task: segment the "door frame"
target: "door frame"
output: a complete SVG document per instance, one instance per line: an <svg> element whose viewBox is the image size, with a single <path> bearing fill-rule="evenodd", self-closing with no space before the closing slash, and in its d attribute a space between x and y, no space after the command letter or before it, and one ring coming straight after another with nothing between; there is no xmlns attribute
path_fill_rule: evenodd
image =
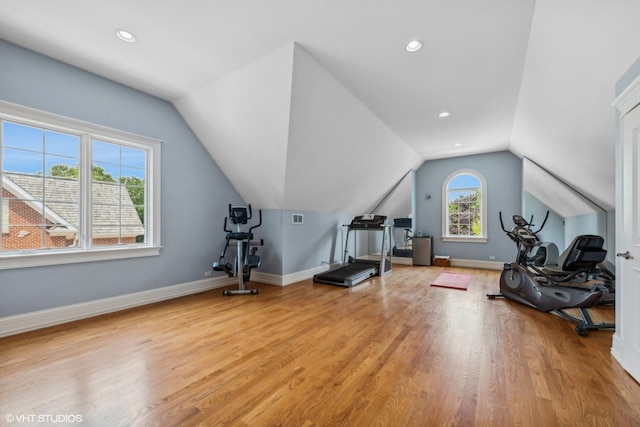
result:
<svg viewBox="0 0 640 427"><path fill-rule="evenodd" d="M618 97L612 103L616 110L615 179L615 193L616 197L615 206L615 235L616 239L615 246L616 253L624 252L630 248L625 248L625 238L623 226L624 222L623 189L623 181L624 175L623 166L624 128L624 117L630 112L640 105L640 75L638 75L630 85L626 87ZM640 333L632 328L639 328L625 313L631 308L623 306L623 298L616 297L616 329L613 336L611 352L613 356L631 376L640 382L640 371L638 371L637 350L633 339ZM631 265L623 264L626 260L616 256L615 261L617 276L626 268L631 269Z"/></svg>

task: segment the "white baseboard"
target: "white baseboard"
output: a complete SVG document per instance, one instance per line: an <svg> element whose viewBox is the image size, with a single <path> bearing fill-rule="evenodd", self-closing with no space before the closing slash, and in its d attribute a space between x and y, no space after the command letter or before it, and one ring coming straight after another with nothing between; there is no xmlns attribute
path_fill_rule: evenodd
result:
<svg viewBox="0 0 640 427"><path fill-rule="evenodd" d="M495 261L470 260L464 259L451 259L451 266L458 267L477 268L482 269L499 270L503 270L504 263ZM392 257L392 264L407 265L413 265L413 259L404 257Z"/></svg>
<svg viewBox="0 0 640 427"><path fill-rule="evenodd" d="M502 270L504 266L504 262L494 261L471 260L463 259L451 259L451 266L460 267L474 268L494 270Z"/></svg>
<svg viewBox="0 0 640 427"><path fill-rule="evenodd" d="M392 263L393 266L393 264L406 265L413 265L413 258L405 257L397 257L393 256L391 259Z"/></svg>
<svg viewBox="0 0 640 427"><path fill-rule="evenodd" d="M0 337L7 336L82 319L143 305L197 293L233 284L236 279L223 276L159 288L86 302L0 318Z"/></svg>
<svg viewBox="0 0 640 427"><path fill-rule="evenodd" d="M624 347L622 342L619 337L617 330L613 336L612 341L611 354L620 364L624 366Z"/></svg>
<svg viewBox="0 0 640 427"><path fill-rule="evenodd" d="M280 275L258 272L259 271L251 272L252 280L263 283L281 286L285 286L304 280L310 279L316 274L323 272L334 266L325 265L285 275Z"/></svg>

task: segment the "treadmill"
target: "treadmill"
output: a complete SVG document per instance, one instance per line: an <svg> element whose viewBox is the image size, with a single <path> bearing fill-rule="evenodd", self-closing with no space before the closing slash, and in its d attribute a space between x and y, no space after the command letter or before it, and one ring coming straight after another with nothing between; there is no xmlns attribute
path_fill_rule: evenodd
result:
<svg viewBox="0 0 640 427"><path fill-rule="evenodd" d="M342 265L336 268L314 275L313 281L317 283L322 283L346 287L352 287L373 276L377 275L381 276L390 272L392 268L390 248L391 248L391 240L390 225L385 224L386 216L369 214L356 216L349 225L345 225L348 229L347 236L345 242L345 248ZM358 230L374 231L378 231L382 233L382 241L380 255L379 259L365 259L348 256L348 243L351 232L357 233Z"/></svg>

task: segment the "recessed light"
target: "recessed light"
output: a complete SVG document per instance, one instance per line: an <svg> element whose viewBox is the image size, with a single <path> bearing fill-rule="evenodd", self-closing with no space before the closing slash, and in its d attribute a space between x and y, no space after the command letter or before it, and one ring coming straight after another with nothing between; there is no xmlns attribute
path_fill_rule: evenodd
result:
<svg viewBox="0 0 640 427"><path fill-rule="evenodd" d="M417 40L412 40L414 41L410 41L405 47L406 52L415 52L421 49L421 48L423 44L421 41Z"/></svg>
<svg viewBox="0 0 640 427"><path fill-rule="evenodd" d="M444 111L438 114L440 115L437 116L442 117L446 117L450 115L450 113L446 111Z"/></svg>
<svg viewBox="0 0 640 427"><path fill-rule="evenodd" d="M124 42L133 43L136 41L136 36L132 33L126 30L120 29L115 31L115 33L118 38Z"/></svg>
<svg viewBox="0 0 640 427"><path fill-rule="evenodd" d="M463 145L460 143L456 143L455 142L454 147L459 147Z"/></svg>

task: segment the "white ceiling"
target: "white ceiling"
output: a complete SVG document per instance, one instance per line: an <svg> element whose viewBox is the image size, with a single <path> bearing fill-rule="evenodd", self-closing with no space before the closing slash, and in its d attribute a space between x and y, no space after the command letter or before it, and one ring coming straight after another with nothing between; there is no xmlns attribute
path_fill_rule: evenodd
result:
<svg viewBox="0 0 640 427"><path fill-rule="evenodd" d="M548 207L552 207L556 214L560 215L562 218L566 218L603 212L598 205L595 205L582 195L577 193L569 188L562 182L530 160L526 156L523 160L523 185L527 190L533 196Z"/></svg>
<svg viewBox="0 0 640 427"><path fill-rule="evenodd" d="M615 123L612 107L615 82L640 54L637 20L640 4L637 0L395 0L307 0L242 0L236 1L202 0L161 1L157 0L0 0L0 38L4 39L172 102L295 41L425 160L506 149L527 156L569 182L607 208L613 208ZM136 44L122 43L113 33L120 27L137 34ZM424 41L424 49L409 55L402 48L412 38ZM437 117L443 109L452 113L445 119Z"/></svg>

